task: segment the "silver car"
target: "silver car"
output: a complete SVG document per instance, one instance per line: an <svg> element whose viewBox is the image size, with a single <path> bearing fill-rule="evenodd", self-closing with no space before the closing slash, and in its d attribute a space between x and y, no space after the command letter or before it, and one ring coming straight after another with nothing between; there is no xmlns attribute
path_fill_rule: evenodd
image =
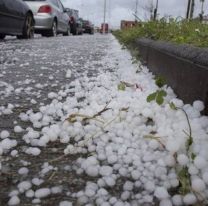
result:
<svg viewBox="0 0 208 206"><path fill-rule="evenodd" d="M70 30L69 17L66 12L60 0L24 0L33 12L35 21L35 33L39 33L43 35L44 36L55 36L60 33L64 35L70 35Z"/></svg>

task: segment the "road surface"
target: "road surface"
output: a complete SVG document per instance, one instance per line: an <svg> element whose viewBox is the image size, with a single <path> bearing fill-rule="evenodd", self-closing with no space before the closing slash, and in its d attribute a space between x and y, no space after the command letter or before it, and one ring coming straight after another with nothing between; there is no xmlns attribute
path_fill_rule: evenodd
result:
<svg viewBox="0 0 208 206"><path fill-rule="evenodd" d="M100 72L114 70L116 65L112 66L111 68L102 61L104 55L105 56L111 41L108 36L94 35L85 35L81 36L77 36L50 38L36 38L32 40L23 40L9 39L0 43L0 100L0 132L4 130L9 131L11 139L17 140L17 146L14 150L18 150L18 155L11 157L10 151L2 157L2 173L0 176L0 183L1 187L0 194L0 206L7 205L9 198L9 192L15 190L18 182L34 178L39 176L38 172L43 164L57 158L63 155L64 144L51 143L45 148L41 154L41 159L38 157L32 157L25 154L25 149L28 145L23 141L22 136L26 133L25 129L34 127L30 122L25 122L20 120L19 115L30 110L37 112L41 106L49 104L52 100L48 96L51 92L56 93L63 91L67 88L75 88L68 85L73 81L85 77L92 78L98 76ZM76 192L84 188L87 179L84 175L77 177L76 173L69 168L67 170L67 165L71 166L72 161L78 157L54 161L54 165L58 165L61 169L55 173L49 171L44 182L45 187L59 186L63 187L63 193L45 199L42 203L44 205L57 205L62 200L69 200L73 201L77 199L66 195L67 192ZM18 170L28 163L29 175L18 175ZM22 195L21 200L21 205L27 205L31 203L31 198L26 198ZM24 130L24 132L14 133L14 127L19 124ZM12 113L7 110L9 103L11 107ZM66 76L68 69L71 73L67 79ZM67 94L74 96L75 92L71 91ZM82 101L85 99L81 96L77 101ZM67 97L63 96L63 101Z"/></svg>
<svg viewBox="0 0 208 206"><path fill-rule="evenodd" d="M27 206L31 205L56 206L69 206L74 205L95 206L152 206L193 205L197 203L207 205L208 189L208 117L201 116L200 112L204 109L203 102L195 101L193 105L184 105L182 101L178 99L171 88L165 85L162 89L164 96L162 105L158 105L154 100L161 93L161 89L156 86L154 77L145 66L141 66L138 62L133 65L135 61L126 49L122 48L112 35L97 35L90 35L48 38L36 38L32 40L23 40L9 39L0 43L0 206L9 205L16 205ZM151 94L151 101L147 103L147 97ZM189 141L192 133L193 141ZM190 147L186 149L187 141ZM189 137L190 125L192 130ZM185 191L183 196L180 191Z"/></svg>

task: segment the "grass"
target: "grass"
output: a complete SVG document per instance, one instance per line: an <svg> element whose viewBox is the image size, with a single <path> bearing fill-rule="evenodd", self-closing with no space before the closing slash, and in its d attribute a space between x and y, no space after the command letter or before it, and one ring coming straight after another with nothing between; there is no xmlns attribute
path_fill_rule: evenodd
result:
<svg viewBox="0 0 208 206"><path fill-rule="evenodd" d="M190 21L182 20L184 21L178 21L174 19L166 19L164 18L158 21L152 21L140 23L137 26L123 30L118 30L113 32L120 42L126 46L130 46L134 43L136 39L144 37L147 38L155 40L160 40L167 41L179 44L188 44L199 47L208 47L208 26L207 24L203 24L196 20Z"/></svg>

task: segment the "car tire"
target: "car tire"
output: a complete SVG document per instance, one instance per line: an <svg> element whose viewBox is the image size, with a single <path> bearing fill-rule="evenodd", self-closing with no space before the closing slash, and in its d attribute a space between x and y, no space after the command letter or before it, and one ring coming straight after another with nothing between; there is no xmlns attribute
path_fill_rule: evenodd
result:
<svg viewBox="0 0 208 206"><path fill-rule="evenodd" d="M23 28L22 35L18 35L17 38L22 39L29 39L34 38L34 22L33 15L29 13L26 16Z"/></svg>
<svg viewBox="0 0 208 206"><path fill-rule="evenodd" d="M72 32L70 32L74 35L77 35L77 29L76 24L73 24L72 27Z"/></svg>
<svg viewBox="0 0 208 206"><path fill-rule="evenodd" d="M48 33L44 31L44 32L39 33L41 34L41 36L46 37L48 36Z"/></svg>
<svg viewBox="0 0 208 206"><path fill-rule="evenodd" d="M70 25L68 25L67 32L63 33L63 36L70 36L71 33L70 30L71 32Z"/></svg>
<svg viewBox="0 0 208 206"><path fill-rule="evenodd" d="M0 40L3 40L6 36L7 35L1 34L0 35Z"/></svg>
<svg viewBox="0 0 208 206"><path fill-rule="evenodd" d="M84 33L80 32L79 31L78 35L82 35Z"/></svg>
<svg viewBox="0 0 208 206"><path fill-rule="evenodd" d="M48 33L48 35L46 36L52 37L56 37L57 35L57 22L55 19L52 24L52 27Z"/></svg>

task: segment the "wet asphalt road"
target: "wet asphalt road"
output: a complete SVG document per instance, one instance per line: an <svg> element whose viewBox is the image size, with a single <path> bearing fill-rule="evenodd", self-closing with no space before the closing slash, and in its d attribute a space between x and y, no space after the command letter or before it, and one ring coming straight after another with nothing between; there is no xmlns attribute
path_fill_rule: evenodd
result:
<svg viewBox="0 0 208 206"><path fill-rule="evenodd" d="M109 40L108 36L103 36L96 34L94 35L72 36L68 37L44 38L39 37L32 40L22 40L10 39L0 42L0 131L7 130L10 132L10 138L17 140L18 144L16 149L20 152L18 157L12 157L8 154L2 156L3 168L0 174L0 206L7 205L9 192L16 188L17 183L28 178L36 177L42 164L58 157L63 154L63 146L53 143L43 150L41 154L41 160L37 157L29 157L22 152L26 144L22 140L22 133L18 134L14 133L14 125L20 125L25 129L32 126L30 123L21 121L19 117L20 113L30 110L37 111L41 105L46 105L52 101L48 97L48 93L53 92L57 92L64 88L66 84L81 76L96 77L105 65L103 65L102 58L105 54L108 48ZM46 178L43 186L47 187L61 184L64 188L65 193L50 197L42 201L41 205L58 205L58 202L63 199L76 202L71 196L65 197L68 190L76 192L84 187L86 180L84 176L77 178L75 173L59 169L56 173L49 173ZM23 160L29 163L29 177L25 177L19 176L17 172L24 164ZM63 167L73 161L73 157L70 159L61 159L58 163L54 162L55 166ZM24 200L24 194L21 198L21 205L34 205L27 199ZM12 104L13 109L11 114L4 114L8 104ZM69 68L72 72L71 78L66 78L66 72Z"/></svg>

